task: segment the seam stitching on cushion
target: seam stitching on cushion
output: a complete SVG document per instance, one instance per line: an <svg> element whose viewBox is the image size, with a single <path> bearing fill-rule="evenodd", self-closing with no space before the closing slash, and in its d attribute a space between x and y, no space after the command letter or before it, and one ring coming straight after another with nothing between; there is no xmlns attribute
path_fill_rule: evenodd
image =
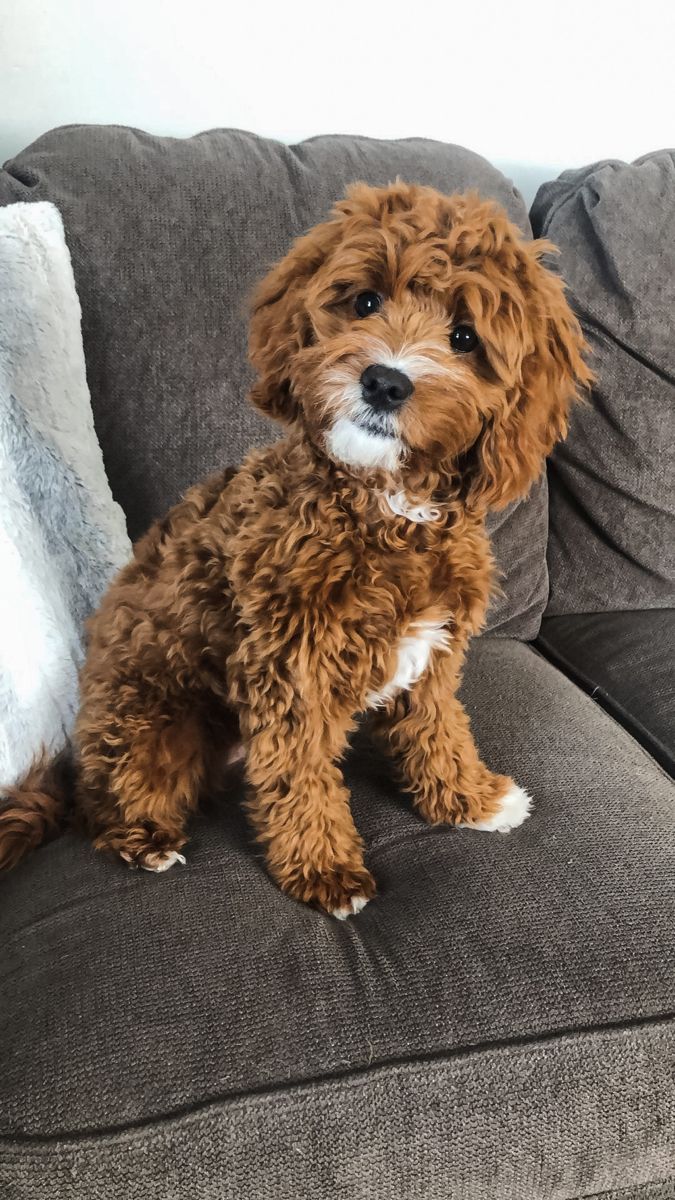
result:
<svg viewBox="0 0 675 1200"><path fill-rule="evenodd" d="M665 1185L675 1184L675 1176L670 1175L661 1179L655 1179L643 1184L638 1184L625 1188L605 1190L598 1192L581 1194L574 1200L601 1200L608 1197L612 1200L620 1200L625 1196L627 1200L631 1200L643 1192L653 1192L655 1186L661 1187Z"/></svg>
<svg viewBox="0 0 675 1200"><path fill-rule="evenodd" d="M651 753L646 748L633 732L615 716L615 711L624 711L618 703L613 701L605 690L592 682L584 673L573 666L566 657L547 642L544 635L539 633L536 644L531 644L530 648L592 701L597 709L604 713L614 727L621 732L651 765L655 767L669 783L673 783L673 778L660 761ZM601 703L596 697L599 694L607 697L612 704L612 708Z"/></svg>
<svg viewBox="0 0 675 1200"><path fill-rule="evenodd" d="M215 1114L238 1106L243 1109L277 1104L281 1095L304 1105L316 1103L315 1090L322 1087L333 1092L349 1093L371 1083L376 1085L392 1074L413 1077L431 1070L454 1070L458 1075L473 1066L476 1058L488 1055L496 1057L515 1050L528 1059L551 1057L565 1041L575 1042L581 1039L603 1041L622 1039L636 1041L640 1030L648 1029L658 1041L672 1041L675 1033L675 1012L613 1025L571 1028L533 1038L465 1047L457 1051L381 1063L339 1075L326 1075L287 1084L273 1085L254 1091L213 1099L137 1125L127 1125L91 1133L71 1131L46 1137L18 1135L0 1136L0 1159L57 1157L70 1152L100 1151L124 1143L129 1152L145 1152L148 1146L165 1139L172 1128L184 1123L198 1125L208 1120Z"/></svg>

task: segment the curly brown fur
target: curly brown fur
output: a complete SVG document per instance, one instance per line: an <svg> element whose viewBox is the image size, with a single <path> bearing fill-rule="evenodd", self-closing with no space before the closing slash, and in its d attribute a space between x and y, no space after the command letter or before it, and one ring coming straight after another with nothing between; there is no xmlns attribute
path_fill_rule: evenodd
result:
<svg viewBox="0 0 675 1200"><path fill-rule="evenodd" d="M70 755L70 749L66 749L52 759L45 751L41 754L17 787L5 789L0 806L0 870L9 869L17 865L25 855L42 844L52 840L61 832L69 817L68 804L74 782L73 766Z"/></svg>
<svg viewBox="0 0 675 1200"><path fill-rule="evenodd" d="M257 379L251 396L258 407L289 424L285 440L250 455L237 473L200 484L140 541L92 621L76 738L78 766L77 805L96 846L154 870L170 865L186 841L187 820L242 737L249 785L248 811L272 875L289 894L342 916L357 910L375 893L338 765L357 714L376 706L375 730L393 752L421 817L429 821L496 826L514 782L482 764L456 693L468 639L483 626L494 567L484 526L487 512L527 493L555 442L566 430L568 411L578 386L589 382L579 327L565 300L562 283L540 262L548 244L525 241L500 209L473 196L445 197L430 189L400 184L378 189L356 184L327 221L300 239L261 285L253 302L250 348ZM359 380L366 366L383 361L405 366L415 391L395 414L370 413ZM406 647L423 644L429 659L400 691ZM452 348L449 335L459 323L475 329L480 344L466 355ZM366 290L382 297L380 310L360 320L353 303ZM7 860L8 828L0 815L0 853Z"/></svg>

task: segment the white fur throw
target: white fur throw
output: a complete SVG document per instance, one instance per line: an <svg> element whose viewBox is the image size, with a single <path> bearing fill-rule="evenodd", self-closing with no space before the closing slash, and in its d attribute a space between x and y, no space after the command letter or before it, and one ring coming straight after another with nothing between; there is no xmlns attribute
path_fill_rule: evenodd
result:
<svg viewBox="0 0 675 1200"><path fill-rule="evenodd" d="M77 671L83 656L83 624L115 571L130 555L123 514L112 498L93 424L80 331L81 313L61 219L56 207L47 203L23 203L0 208L0 786L15 782L43 746L52 752L62 746L72 726L77 707Z"/></svg>

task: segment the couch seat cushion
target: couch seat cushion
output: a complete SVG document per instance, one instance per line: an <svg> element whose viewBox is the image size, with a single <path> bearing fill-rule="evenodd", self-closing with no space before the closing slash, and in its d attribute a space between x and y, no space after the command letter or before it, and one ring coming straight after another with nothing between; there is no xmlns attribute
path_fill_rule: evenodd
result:
<svg viewBox="0 0 675 1200"><path fill-rule="evenodd" d="M537 800L532 819L508 836L428 828L391 785L388 766L359 740L346 769L380 895L358 918L340 923L286 899L269 880L248 836L236 793L228 796L195 826L186 868L160 876L129 872L70 835L41 850L0 883L0 1193L16 1197L196 1198L391 1198L573 1197L666 1180L675 1162L672 1068L675 947L673 783L627 733L536 652L514 640L480 640L472 649L463 692L483 754L496 769L512 772Z"/></svg>
<svg viewBox="0 0 675 1200"><path fill-rule="evenodd" d="M639 612L616 612L544 618L537 643L545 654L628 728L637 739L671 775L675 775L675 610L665 609Z"/></svg>

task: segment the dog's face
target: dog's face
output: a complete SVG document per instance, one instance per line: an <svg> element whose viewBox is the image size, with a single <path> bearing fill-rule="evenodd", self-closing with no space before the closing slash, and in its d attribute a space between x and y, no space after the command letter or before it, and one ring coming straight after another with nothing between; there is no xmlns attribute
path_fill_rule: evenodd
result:
<svg viewBox="0 0 675 1200"><path fill-rule="evenodd" d="M261 285L254 300L250 344L252 361L259 374L252 396L261 410L288 421L301 421L314 444L338 464L365 476L385 472L395 486L413 490L453 478L469 503L496 508L527 491L556 440L565 433L568 409L578 385L589 382L579 327L564 297L562 283L538 261L549 244L526 242L500 209L473 196L446 197L428 188L399 184L380 189L358 184L337 207L331 219L302 237Z"/></svg>

